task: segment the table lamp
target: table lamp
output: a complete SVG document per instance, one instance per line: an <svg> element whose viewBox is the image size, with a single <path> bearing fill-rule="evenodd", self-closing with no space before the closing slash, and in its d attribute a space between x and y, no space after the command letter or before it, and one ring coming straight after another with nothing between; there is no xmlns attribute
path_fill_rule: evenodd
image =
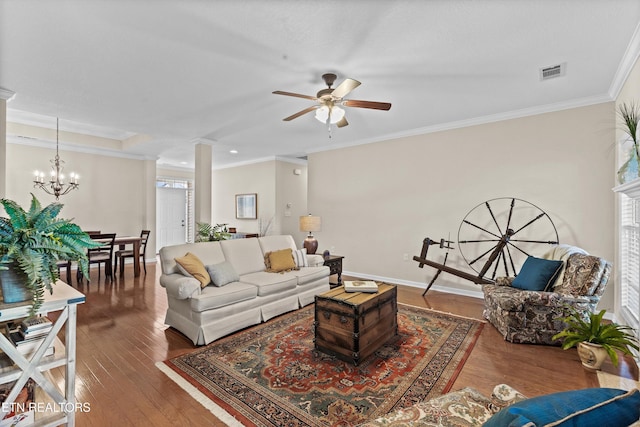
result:
<svg viewBox="0 0 640 427"><path fill-rule="evenodd" d="M301 231L305 231L309 233L303 243L303 247L307 249L307 254L315 254L318 247L318 243L311 232L317 231L321 231L321 217L310 215L305 216L301 216L299 222Z"/></svg>

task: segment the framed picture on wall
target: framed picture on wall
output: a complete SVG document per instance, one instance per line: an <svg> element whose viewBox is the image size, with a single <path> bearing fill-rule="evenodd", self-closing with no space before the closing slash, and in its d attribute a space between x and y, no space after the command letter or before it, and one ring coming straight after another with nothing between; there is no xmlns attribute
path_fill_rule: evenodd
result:
<svg viewBox="0 0 640 427"><path fill-rule="evenodd" d="M257 219L257 193L251 193L249 194L238 194L235 196L236 206L236 219Z"/></svg>

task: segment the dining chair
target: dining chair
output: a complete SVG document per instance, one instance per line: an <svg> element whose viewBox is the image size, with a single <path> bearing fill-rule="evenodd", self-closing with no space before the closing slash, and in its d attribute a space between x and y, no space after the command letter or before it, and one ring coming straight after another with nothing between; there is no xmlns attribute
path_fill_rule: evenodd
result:
<svg viewBox="0 0 640 427"><path fill-rule="evenodd" d="M113 270L112 265L114 245L116 233L101 233L99 234L91 234L91 239L100 243L101 246L94 248L88 249L87 254L89 266L92 264L98 264L98 273L100 279L100 264L105 263L105 275L113 281ZM78 268L78 282L82 281L82 272Z"/></svg>
<svg viewBox="0 0 640 427"><path fill-rule="evenodd" d="M114 264L114 271L117 270L118 263L118 259L120 259L120 276L124 276L124 264L125 258L134 258L134 253L133 249L127 249L125 250L120 250L116 251L115 255ZM148 239L150 234L150 230L142 230L140 235L141 239L140 246L140 258L141 256L145 275L147 274L146 267L146 250Z"/></svg>
<svg viewBox="0 0 640 427"><path fill-rule="evenodd" d="M58 260L57 262L58 276L60 276L61 271L62 267L66 269L66 283L70 285L71 285L71 261L67 260Z"/></svg>

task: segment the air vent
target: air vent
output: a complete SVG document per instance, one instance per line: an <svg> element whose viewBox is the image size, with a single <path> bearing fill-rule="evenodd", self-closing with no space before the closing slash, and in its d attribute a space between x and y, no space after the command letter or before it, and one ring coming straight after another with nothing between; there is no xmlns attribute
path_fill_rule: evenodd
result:
<svg viewBox="0 0 640 427"><path fill-rule="evenodd" d="M557 65L546 67L540 69L540 78L542 81L557 77L564 76L566 71L566 64L562 63Z"/></svg>

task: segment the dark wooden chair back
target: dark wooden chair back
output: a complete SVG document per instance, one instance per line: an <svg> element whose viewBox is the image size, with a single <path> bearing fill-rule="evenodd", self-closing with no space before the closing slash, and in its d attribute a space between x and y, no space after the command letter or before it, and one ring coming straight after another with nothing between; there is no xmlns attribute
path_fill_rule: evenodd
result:
<svg viewBox="0 0 640 427"><path fill-rule="evenodd" d="M101 233L90 235L93 241L101 243L100 247L88 249L87 253L89 261L89 264L105 264L105 274L113 280L113 253L116 234L114 233ZM79 280L82 278L79 272ZM100 267L99 269L99 278L100 276Z"/></svg>

